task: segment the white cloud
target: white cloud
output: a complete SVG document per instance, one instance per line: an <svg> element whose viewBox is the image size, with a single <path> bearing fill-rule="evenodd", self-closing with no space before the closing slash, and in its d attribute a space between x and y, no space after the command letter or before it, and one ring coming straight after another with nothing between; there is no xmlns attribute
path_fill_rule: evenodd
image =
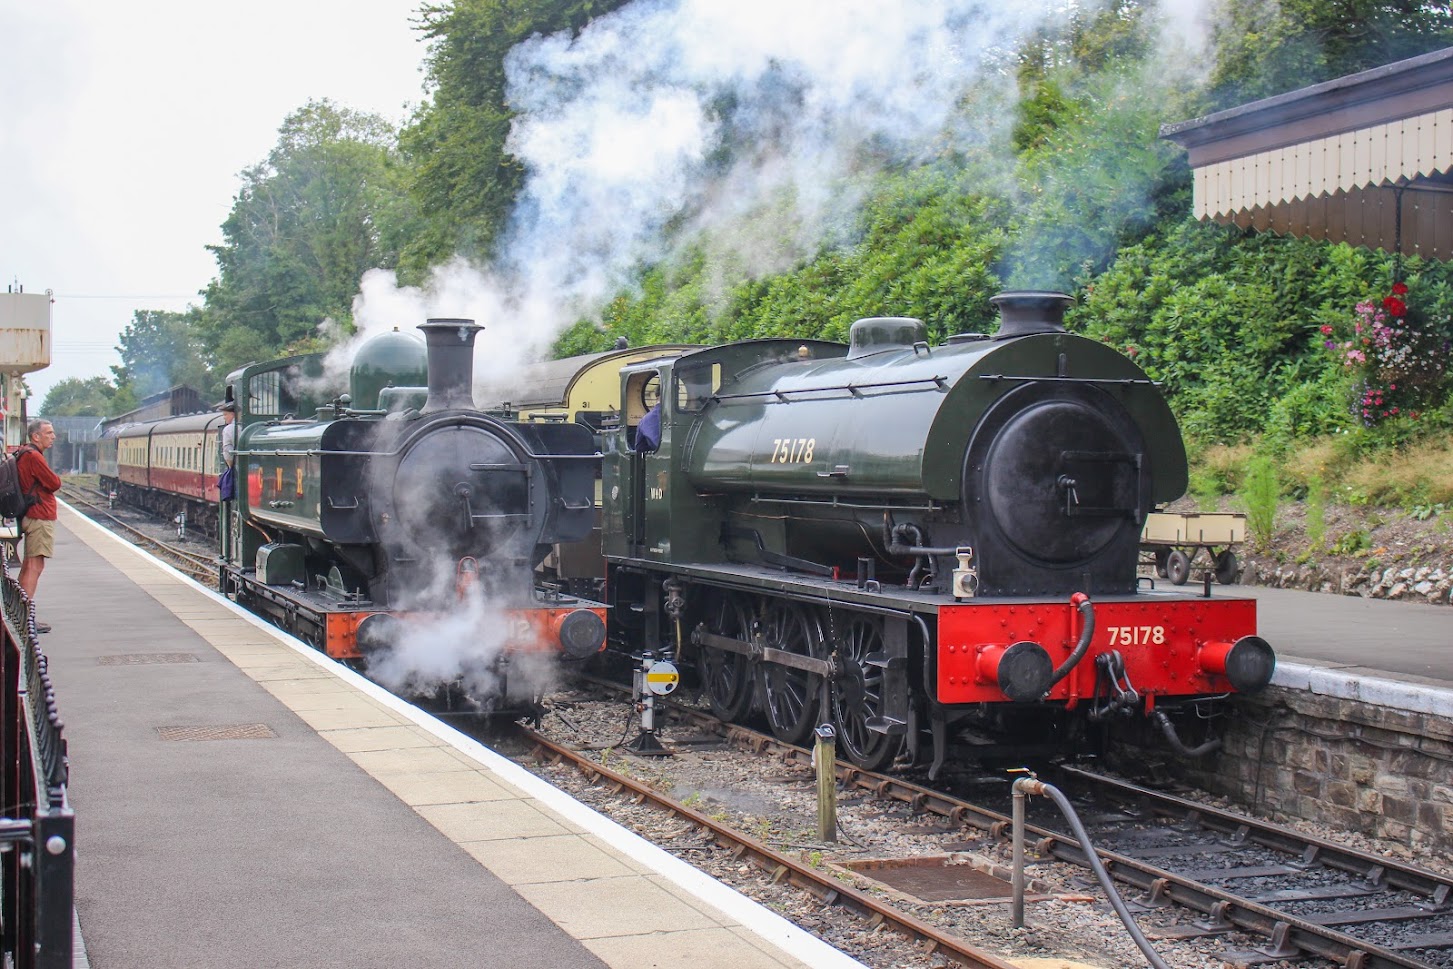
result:
<svg viewBox="0 0 1453 969"><path fill-rule="evenodd" d="M52 366L28 378L39 399L64 377L106 376L118 359L111 348L135 309L183 309L216 273L207 245L221 242L220 226L239 187L238 172L267 156L285 116L311 99L325 99L401 122L408 104L421 101L424 46L411 24L420 0L310 0L306 4L264 0L245 5L199 4L182 0L144 0L122 4L91 0L0 0L0 22L6 25L6 54L0 61L0 276L6 286L17 280L30 292L56 291Z"/></svg>

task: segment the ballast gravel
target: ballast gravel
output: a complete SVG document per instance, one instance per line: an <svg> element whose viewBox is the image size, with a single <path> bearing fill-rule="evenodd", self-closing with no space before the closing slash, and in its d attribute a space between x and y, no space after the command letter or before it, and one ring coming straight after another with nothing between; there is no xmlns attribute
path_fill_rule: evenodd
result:
<svg viewBox="0 0 1453 969"><path fill-rule="evenodd" d="M1012 846L971 828L951 828L934 816L912 814L906 804L879 799L863 791L839 791L839 839L834 842L817 838L816 782L811 769L727 745L667 716L657 734L674 756L643 759L623 748L640 731L637 715L625 698L603 700L587 689L560 691L549 698L540 731L558 743L586 752L600 764L649 784L672 798L803 863L830 871L836 878L887 899L923 921L948 929L973 945L1009 961L1066 960L1105 969L1148 965L1097 885L1084 872L1028 854L1030 896L1023 928L1012 925L1007 879L1012 867ZM953 966L943 955L928 954L887 927L875 928L850 911L825 904L804 890L773 882L767 873L716 846L709 835L648 805L634 804L589 781L572 766L536 762L513 750L529 768L587 804L876 969ZM1006 881L1002 897L962 902L923 902L841 867L845 863L937 856L999 875ZM1158 930L1194 922L1197 914L1167 906L1137 913L1138 924L1165 963L1177 969L1221 969L1241 963L1225 953L1267 945L1264 940L1238 933L1186 939L1157 938ZM1387 844L1300 824L1304 831L1366 851L1391 853ZM1260 962L1275 969L1307 969L1330 964L1317 960ZM1424 866L1453 871L1448 859L1418 859Z"/></svg>

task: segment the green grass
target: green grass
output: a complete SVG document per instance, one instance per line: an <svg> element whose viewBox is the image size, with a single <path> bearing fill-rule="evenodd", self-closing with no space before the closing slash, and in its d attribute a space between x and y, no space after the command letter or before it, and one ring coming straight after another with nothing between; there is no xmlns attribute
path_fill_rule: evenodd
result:
<svg viewBox="0 0 1453 969"><path fill-rule="evenodd" d="M1423 518L1440 517L1453 506L1453 446L1435 439L1398 446L1375 447L1347 435L1285 445L1273 456L1255 443L1188 448L1191 459L1191 492L1203 508L1220 496L1237 496L1247 511L1252 529L1259 524L1251 517L1261 515L1260 527L1274 526L1276 504L1283 496L1305 497L1309 505L1309 525L1325 528L1325 506L1336 503L1397 509Z"/></svg>
<svg viewBox="0 0 1453 969"><path fill-rule="evenodd" d="M1248 462L1240 496L1246 512L1248 529L1262 548L1269 547L1275 534L1281 487L1272 457L1259 453Z"/></svg>

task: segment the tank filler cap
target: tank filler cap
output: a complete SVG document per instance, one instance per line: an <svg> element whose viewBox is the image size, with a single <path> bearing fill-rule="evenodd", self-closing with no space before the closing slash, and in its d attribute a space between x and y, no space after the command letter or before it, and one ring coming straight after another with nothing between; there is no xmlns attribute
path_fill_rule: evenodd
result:
<svg viewBox="0 0 1453 969"><path fill-rule="evenodd" d="M850 332L850 346L846 359L852 359L890 350L910 349L927 340L927 330L925 324L916 318L898 317L862 318L851 325Z"/></svg>

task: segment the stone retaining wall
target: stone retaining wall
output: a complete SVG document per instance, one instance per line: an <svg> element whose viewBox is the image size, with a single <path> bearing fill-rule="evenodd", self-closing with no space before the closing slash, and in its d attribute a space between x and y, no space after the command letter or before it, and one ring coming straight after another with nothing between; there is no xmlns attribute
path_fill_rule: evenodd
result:
<svg viewBox="0 0 1453 969"><path fill-rule="evenodd" d="M1445 715L1443 699L1433 705L1434 712L1421 712L1299 689L1273 686L1256 697L1236 697L1232 715L1223 723L1223 751L1199 762L1181 761L1171 769L1183 779L1204 789L1232 798L1248 812L1280 821L1295 819L1314 821L1402 843L1415 852L1430 849L1453 852L1453 716Z"/></svg>
<svg viewBox="0 0 1453 969"><path fill-rule="evenodd" d="M1253 561L1242 573L1241 580L1247 583L1272 587L1359 596L1366 598L1400 600L1442 605L1453 605L1453 570L1430 566L1352 570L1348 569L1331 569L1316 565L1275 565Z"/></svg>

